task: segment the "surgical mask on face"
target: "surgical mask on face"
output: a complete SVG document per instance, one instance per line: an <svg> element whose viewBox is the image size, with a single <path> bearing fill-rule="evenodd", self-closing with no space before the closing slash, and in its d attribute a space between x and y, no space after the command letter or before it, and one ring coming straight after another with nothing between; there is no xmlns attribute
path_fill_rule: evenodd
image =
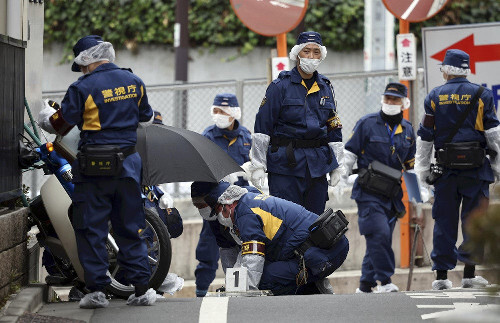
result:
<svg viewBox="0 0 500 323"><path fill-rule="evenodd" d="M383 102L382 103L382 111L387 115L395 115L401 113L402 105L390 105Z"/></svg>
<svg viewBox="0 0 500 323"><path fill-rule="evenodd" d="M233 227L233 223L231 218L230 216L226 218L226 217L223 216L222 212L221 212L217 214L217 218L220 224L221 224L226 227L230 228Z"/></svg>
<svg viewBox="0 0 500 323"><path fill-rule="evenodd" d="M231 116L224 115L220 114L215 114L211 116L215 124L218 128L223 129L227 128L231 125L232 121L230 121Z"/></svg>
<svg viewBox="0 0 500 323"><path fill-rule="evenodd" d="M300 62L299 64L302 71L307 74L313 74L317 69L321 62L321 60L319 59L317 59L301 58L299 56Z"/></svg>
<svg viewBox="0 0 500 323"><path fill-rule="evenodd" d="M211 208L208 206L203 208L198 209L199 213L203 219L208 221L212 221L216 220L216 217L210 217L211 212Z"/></svg>

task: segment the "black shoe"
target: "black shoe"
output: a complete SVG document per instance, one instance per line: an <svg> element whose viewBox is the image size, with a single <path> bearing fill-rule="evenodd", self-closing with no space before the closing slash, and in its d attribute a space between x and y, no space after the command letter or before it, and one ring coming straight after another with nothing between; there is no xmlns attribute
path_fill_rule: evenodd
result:
<svg viewBox="0 0 500 323"><path fill-rule="evenodd" d="M73 286L70 290L68 297L68 299L70 302L74 302L79 301L84 297L84 293L77 288L78 287Z"/></svg>

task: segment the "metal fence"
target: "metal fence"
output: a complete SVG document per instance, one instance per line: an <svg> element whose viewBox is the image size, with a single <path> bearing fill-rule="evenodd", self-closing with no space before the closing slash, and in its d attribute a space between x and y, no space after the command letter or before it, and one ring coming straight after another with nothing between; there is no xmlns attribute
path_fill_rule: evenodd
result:
<svg viewBox="0 0 500 323"><path fill-rule="evenodd" d="M209 112L216 94L227 92L236 94L242 110L242 116L241 123L251 131L253 131L254 121L268 84L267 79L246 79L248 80L161 85L146 86L150 105L162 114L163 122L167 125L185 128L200 133L207 127L213 123ZM344 142L348 139L355 124L363 115L380 110L381 95L387 83L398 80L397 70L391 71L367 72L327 75L333 84L337 102L338 110L343 126ZM412 117L414 126L418 125L417 121L423 114L423 101L425 97L425 90L423 82L423 70L419 70L417 81L413 82ZM62 100L65 92L43 92L43 98L49 98L58 102ZM186 189L175 185L173 194L182 196L188 193Z"/></svg>

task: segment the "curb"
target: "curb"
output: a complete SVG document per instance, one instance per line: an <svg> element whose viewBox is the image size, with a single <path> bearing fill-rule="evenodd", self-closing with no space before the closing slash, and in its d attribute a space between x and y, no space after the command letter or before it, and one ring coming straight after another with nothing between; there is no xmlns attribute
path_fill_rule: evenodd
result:
<svg viewBox="0 0 500 323"><path fill-rule="evenodd" d="M0 317L0 322L17 322L19 317L26 313L32 313L38 311L42 306L46 300L46 296L48 292L48 286L45 284L30 284L22 289L7 306L5 310L4 315Z"/></svg>

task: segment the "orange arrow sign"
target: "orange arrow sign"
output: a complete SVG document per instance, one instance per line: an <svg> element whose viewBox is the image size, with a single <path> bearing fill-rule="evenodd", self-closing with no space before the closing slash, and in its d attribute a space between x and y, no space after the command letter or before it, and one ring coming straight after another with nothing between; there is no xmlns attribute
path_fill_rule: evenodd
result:
<svg viewBox="0 0 500 323"><path fill-rule="evenodd" d="M433 58L439 61L443 61L445 56L446 51L449 49L459 49L464 51L469 54L470 58L470 67L472 74L475 74L475 64L481 62L495 61L500 60L500 44L474 45L474 35L473 33L443 50L431 56Z"/></svg>

